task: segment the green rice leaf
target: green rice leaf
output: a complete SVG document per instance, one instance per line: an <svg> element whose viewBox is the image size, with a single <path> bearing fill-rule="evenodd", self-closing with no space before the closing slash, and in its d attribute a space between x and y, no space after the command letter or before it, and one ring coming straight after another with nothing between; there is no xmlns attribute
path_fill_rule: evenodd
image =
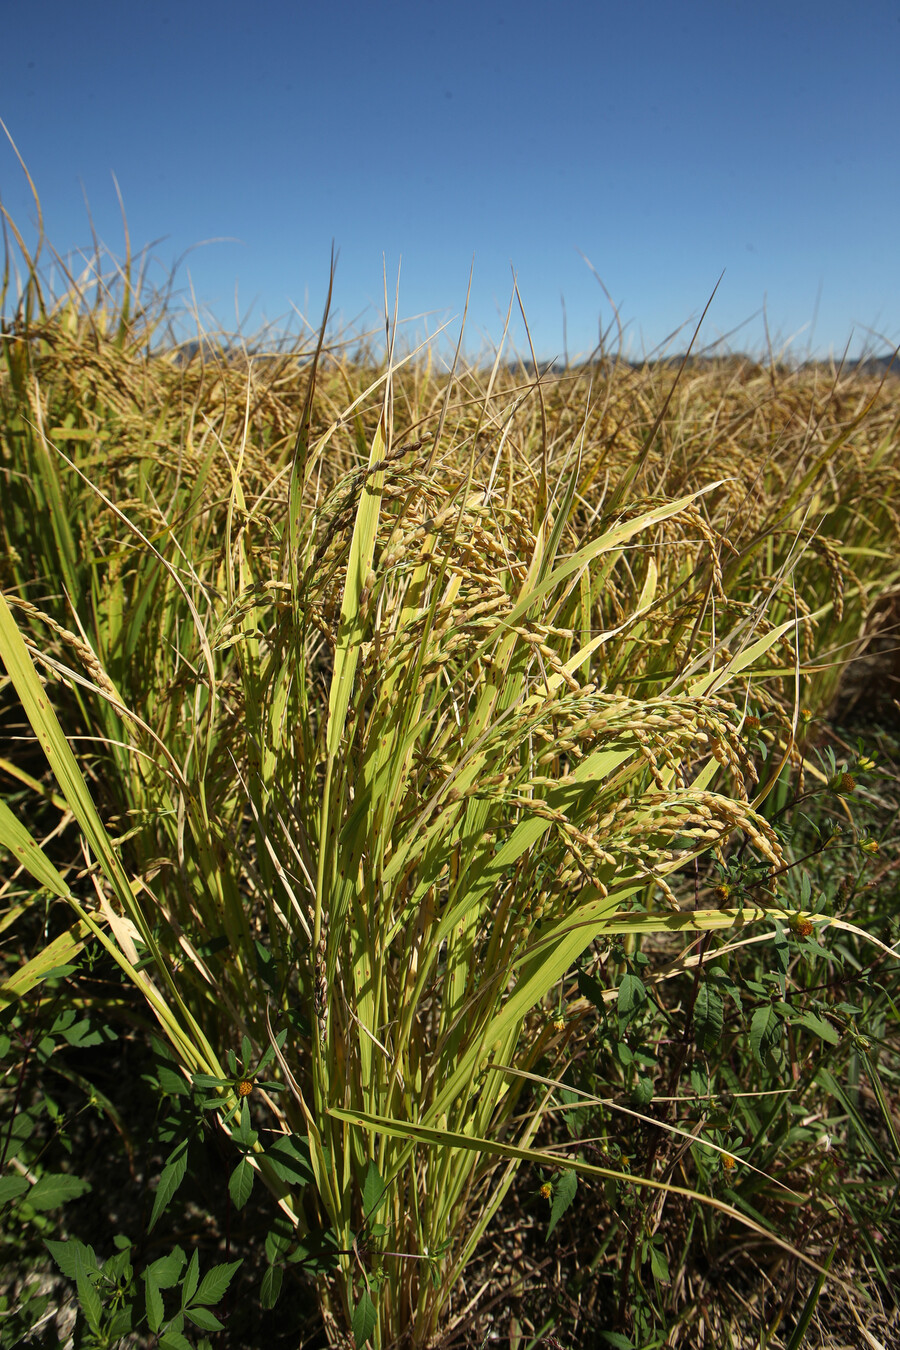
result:
<svg viewBox="0 0 900 1350"><path fill-rule="evenodd" d="M68 887L54 866L26 828L11 811L4 800L0 797L0 847L7 849L19 865L23 867L42 885L61 898L65 898L69 892Z"/></svg>
<svg viewBox="0 0 900 1350"><path fill-rule="evenodd" d="M329 700L326 748L329 757L336 756L341 743L359 655L359 645L362 638L361 597L373 560L384 477L384 469L367 474L360 494L348 561L335 653ZM385 448L384 423L380 421L374 438L369 463L370 468L384 459Z"/></svg>
<svg viewBox="0 0 900 1350"><path fill-rule="evenodd" d="M26 994L54 972L68 964L84 947L86 938L93 932L86 922L78 920L69 930L61 934L22 966L6 981L0 984L0 1009Z"/></svg>

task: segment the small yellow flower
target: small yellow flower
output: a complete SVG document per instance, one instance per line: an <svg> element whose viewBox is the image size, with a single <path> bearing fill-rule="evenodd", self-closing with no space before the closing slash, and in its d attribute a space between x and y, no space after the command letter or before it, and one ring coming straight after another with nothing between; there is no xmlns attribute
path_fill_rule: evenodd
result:
<svg viewBox="0 0 900 1350"><path fill-rule="evenodd" d="M251 1081L247 1079L243 1079L238 1082L237 1090L239 1097L244 1098L251 1094L253 1089L253 1085Z"/></svg>
<svg viewBox="0 0 900 1350"><path fill-rule="evenodd" d="M813 718L813 713L811 709L807 707L804 707L800 709L799 715L801 720L805 723L809 723Z"/></svg>
<svg viewBox="0 0 900 1350"><path fill-rule="evenodd" d="M797 935L801 937L809 937L814 931L814 924L807 916L799 915L792 920L790 924L791 930Z"/></svg>
<svg viewBox="0 0 900 1350"><path fill-rule="evenodd" d="M867 854L875 855L879 853L879 844L877 840L873 838L868 838L860 842L860 848Z"/></svg>
<svg viewBox="0 0 900 1350"><path fill-rule="evenodd" d="M876 766L874 759L867 756L860 756L856 763L859 770L866 772L873 770Z"/></svg>
<svg viewBox="0 0 900 1350"><path fill-rule="evenodd" d="M540 1188L540 1193L541 1197L549 1201L552 1197L552 1185L548 1182L544 1182Z"/></svg>
<svg viewBox="0 0 900 1350"><path fill-rule="evenodd" d="M553 1019L552 1025L555 1031L560 1032L564 1031L566 1025L565 1018L561 1016L558 1016Z"/></svg>
<svg viewBox="0 0 900 1350"><path fill-rule="evenodd" d="M856 780L851 773L844 771L836 774L829 782L828 786L831 791L837 795L850 795L856 790Z"/></svg>
<svg viewBox="0 0 900 1350"><path fill-rule="evenodd" d="M725 1152L722 1156L722 1164L725 1169L729 1171L734 1169L736 1166L736 1160L734 1156Z"/></svg>

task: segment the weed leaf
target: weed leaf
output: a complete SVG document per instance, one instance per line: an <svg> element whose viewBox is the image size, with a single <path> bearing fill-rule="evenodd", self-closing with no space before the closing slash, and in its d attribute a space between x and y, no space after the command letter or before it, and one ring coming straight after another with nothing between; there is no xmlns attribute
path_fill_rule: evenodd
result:
<svg viewBox="0 0 900 1350"><path fill-rule="evenodd" d="M223 1263L214 1266L204 1275L199 1288L192 1301L194 1306L199 1305L216 1306L224 1296L235 1273L242 1263L239 1259L238 1261Z"/></svg>
<svg viewBox="0 0 900 1350"><path fill-rule="evenodd" d="M146 1277L152 1278L158 1287L164 1289L173 1287L177 1284L186 1260L185 1253L181 1247L176 1246L171 1252L155 1260L147 1270Z"/></svg>
<svg viewBox="0 0 900 1350"><path fill-rule="evenodd" d="M98 1269L96 1257L93 1248L75 1239L64 1241L54 1241L46 1240L45 1244L61 1272L70 1279L75 1280L78 1268L77 1263L80 1254L83 1269L96 1271Z"/></svg>
<svg viewBox="0 0 900 1350"><path fill-rule="evenodd" d="M352 1328L356 1350L362 1350L375 1327L377 1319L376 1307L368 1291L364 1290L354 1310L352 1320Z"/></svg>
<svg viewBox="0 0 900 1350"><path fill-rule="evenodd" d="M193 1350L189 1342L181 1332L171 1328L159 1339L159 1350Z"/></svg>
<svg viewBox="0 0 900 1350"><path fill-rule="evenodd" d="M95 1334L99 1333L102 1305L100 1297L90 1276L96 1273L96 1263L91 1263L86 1260L82 1249L75 1252L75 1275L78 1299L90 1328Z"/></svg>
<svg viewBox="0 0 900 1350"><path fill-rule="evenodd" d="M158 1284L148 1272L145 1284L145 1299L147 1320L150 1330L154 1335L158 1333L164 1317L164 1302Z"/></svg>
<svg viewBox="0 0 900 1350"><path fill-rule="evenodd" d="M363 1191L363 1211L367 1220L371 1220L381 1207L384 1201L386 1190L385 1184L375 1163L370 1160L368 1164Z"/></svg>
<svg viewBox="0 0 900 1350"><path fill-rule="evenodd" d="M273 1169L281 1181L292 1185L307 1185L314 1182L308 1142L304 1137L293 1135L282 1135L266 1151L265 1157L272 1165Z"/></svg>
<svg viewBox="0 0 900 1350"><path fill-rule="evenodd" d="M669 1283L670 1279L669 1267L666 1256L662 1248L651 1245L649 1251L649 1258L652 1272L654 1276L660 1283L665 1284Z"/></svg>
<svg viewBox="0 0 900 1350"><path fill-rule="evenodd" d="M703 983L699 989L694 1010L694 1027L696 1044L703 1054L707 1054L714 1049L722 1033L724 1017L722 997L707 983Z"/></svg>
<svg viewBox="0 0 900 1350"><path fill-rule="evenodd" d="M242 1209L247 1202L252 1191L254 1180L254 1170L247 1158L242 1158L233 1171L230 1178L228 1187L232 1202L238 1210Z"/></svg>
<svg viewBox="0 0 900 1350"><path fill-rule="evenodd" d="M32 1187L27 1196L28 1202L36 1209L42 1211L51 1210L90 1191L92 1187L86 1180L67 1174L45 1174Z"/></svg>
<svg viewBox="0 0 900 1350"><path fill-rule="evenodd" d="M263 1277L260 1296L261 1306L266 1310L273 1308L276 1304L280 1295L283 1279L283 1267L279 1265L269 1265Z"/></svg>
<svg viewBox="0 0 900 1350"><path fill-rule="evenodd" d="M577 1188L577 1174L573 1171L566 1171L561 1174L554 1185L550 1218L547 1233L547 1238L551 1235L559 1220L573 1202Z"/></svg>
<svg viewBox="0 0 900 1350"><path fill-rule="evenodd" d="M773 1008L769 1004L755 1010L751 1020L750 1037L751 1050L758 1063L764 1067L764 1057L772 1048L779 1038L780 1022Z"/></svg>
<svg viewBox="0 0 900 1350"><path fill-rule="evenodd" d="M154 1199L154 1203L148 1227L148 1232L152 1230L160 1216L165 1210L184 1179L187 1167L187 1157L188 1143L184 1139L175 1147L163 1169Z"/></svg>
<svg viewBox="0 0 900 1350"><path fill-rule="evenodd" d="M626 1023L633 1019L647 1000L646 990L641 980L634 974L626 973L619 986L617 998L617 1009L620 1021Z"/></svg>
<svg viewBox="0 0 900 1350"><path fill-rule="evenodd" d="M223 1329L223 1323L207 1308L200 1306L192 1306L185 1309L185 1316L198 1327L207 1331L218 1331Z"/></svg>
<svg viewBox="0 0 900 1350"><path fill-rule="evenodd" d="M29 1183L25 1177L19 1176L7 1176L0 1179L0 1205L4 1204L11 1200L15 1199L28 1189ZM62 1246L66 1244L57 1243L56 1246Z"/></svg>
<svg viewBox="0 0 900 1350"><path fill-rule="evenodd" d="M196 1249L193 1253L183 1280L181 1293L182 1309L191 1301L196 1290L199 1280L199 1255Z"/></svg>
<svg viewBox="0 0 900 1350"><path fill-rule="evenodd" d="M796 1023L805 1027L822 1040L832 1045L838 1045L840 1038L836 1029L828 1022L811 1011L806 1011L795 1019Z"/></svg>

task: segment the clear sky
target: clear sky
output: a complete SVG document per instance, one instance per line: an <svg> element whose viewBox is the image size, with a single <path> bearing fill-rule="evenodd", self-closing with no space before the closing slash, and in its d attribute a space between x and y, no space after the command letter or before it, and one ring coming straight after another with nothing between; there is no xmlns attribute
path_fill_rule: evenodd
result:
<svg viewBox="0 0 900 1350"><path fill-rule="evenodd" d="M501 337L514 271L540 358L564 354L563 297L569 358L587 354L613 318L599 276L622 315L629 355L648 353L685 325L668 349L682 351L721 273L725 272L701 333L701 345L728 333L731 350L765 350L764 307L774 348L792 338L794 356L886 351L900 339L900 0L867 0L858 7L833 0L596 0L589 2L382 0L323 3L91 0L0 0L0 113L27 164L41 197L49 241L62 253L91 244L86 198L98 235L119 254L123 236L113 177L119 182L134 246L153 244L157 281L184 252L179 284L222 324L254 331L265 320L319 323L332 240L339 251L334 304L344 323L383 328L383 259L392 298L400 262L400 309L410 341L450 319L455 340L474 258L466 347L472 355ZM26 234L36 213L13 152L4 137L0 146L0 199ZM525 350L521 320L514 341Z"/></svg>

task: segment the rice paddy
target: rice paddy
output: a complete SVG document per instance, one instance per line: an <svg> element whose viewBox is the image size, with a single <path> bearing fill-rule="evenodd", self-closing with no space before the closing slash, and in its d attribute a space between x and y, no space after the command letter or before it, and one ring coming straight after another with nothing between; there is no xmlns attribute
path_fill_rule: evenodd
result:
<svg viewBox="0 0 900 1350"><path fill-rule="evenodd" d="M199 1333L258 1344L202 1292L198 1269L231 1261L231 1235L252 1196L268 1219L255 1241L263 1277L239 1302L278 1311L300 1287L315 1291L318 1313L294 1342L417 1347L458 1344L798 1346L844 1316L887 1345L896 1326L896 903L896 638L900 569L900 384L893 373L729 359L628 364L607 351L564 371L500 350L487 362L404 351L392 322L382 350L361 350L329 325L289 347L207 334L175 344L170 300L150 292L136 264L98 257L54 292L20 239L7 249L0 377L0 844L3 848L5 1193L20 1266L4 1276L17 1317L46 1216L30 1202L59 1123L41 1114L42 1074L19 1033L55 1009L44 1035L65 1041L59 1008L153 1052L163 1131L151 1214L117 1248L135 1255L114 1268L113 1229L72 1283L82 1344L112 1344L137 1331L172 1347ZM176 1211L202 1138L215 1135L223 1151L218 1219L127 1300L150 1233ZM848 740L836 720L850 698L873 707L870 744ZM73 1193L53 1232L75 1243L88 1201ZM717 1278L716 1255L740 1243L746 1269ZM28 1112L42 1148L9 1146ZM79 1176L77 1153L52 1175Z"/></svg>

